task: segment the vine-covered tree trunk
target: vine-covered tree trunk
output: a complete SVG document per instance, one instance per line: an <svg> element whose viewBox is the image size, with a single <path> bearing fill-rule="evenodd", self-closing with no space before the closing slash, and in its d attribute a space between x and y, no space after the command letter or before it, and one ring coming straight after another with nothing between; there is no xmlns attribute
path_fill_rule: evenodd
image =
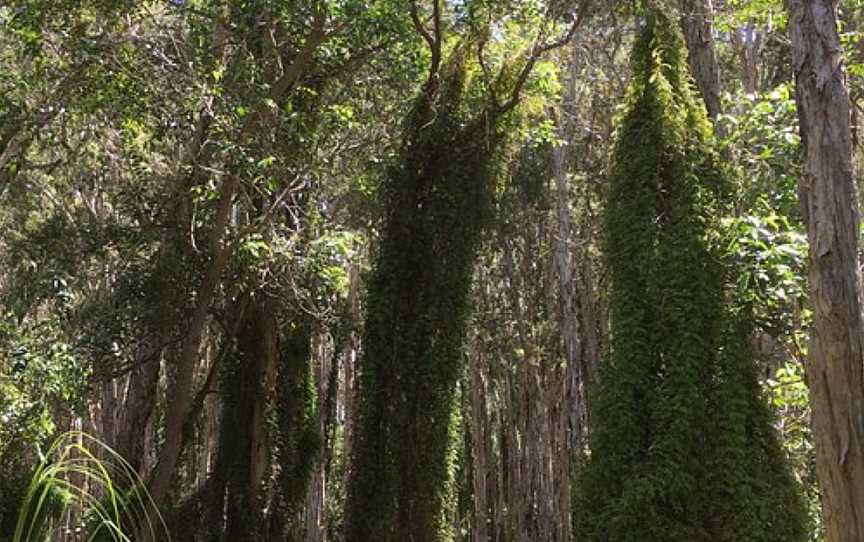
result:
<svg viewBox="0 0 864 542"><path fill-rule="evenodd" d="M251 541L263 540L261 510L264 499L262 482L269 467L269 437L265 422L266 406L273 394L276 359L276 323L272 311L263 300L253 300L243 315L238 330L234 351L223 370L222 379L222 417L217 462L211 480L216 494L212 503L211 526L214 542L221 540Z"/></svg>
<svg viewBox="0 0 864 542"><path fill-rule="evenodd" d="M332 458L326 454L332 449L327 442L332 434L331 426L334 422L335 408L334 402L339 394L338 376L341 354L344 346L319 335L313 339L314 363L310 368L316 387L315 394L318 399L318 406L315 418L310 420L315 431L322 440L322 449L317 461L313 463L309 472L304 507L304 535L302 539L306 542L319 542L326 539L328 488L329 465Z"/></svg>
<svg viewBox="0 0 864 542"><path fill-rule="evenodd" d="M737 332L740 315L731 310L724 287L727 271L722 253L709 241L717 232L724 185L710 147L710 123L690 91L681 35L669 19L652 9L633 51L634 78L630 106L618 136L606 212L608 265L611 273L611 350L592 404L591 453L579 477L574 511L577 540L592 542L635 540L655 542L739 541L782 542L803 541L806 536L806 515L799 492L785 462L762 400L746 335Z"/></svg>
<svg viewBox="0 0 864 542"><path fill-rule="evenodd" d="M274 300L254 298L240 305L236 327L236 344L228 346L229 353L221 372L221 415L218 447L214 466L207 481L205 494L207 515L205 526L209 541L278 541L303 539L298 511L306 492L311 470L318 456L319 442L315 406L315 396L310 369L310 331L304 315L280 328Z"/></svg>
<svg viewBox="0 0 864 542"><path fill-rule="evenodd" d="M275 413L275 425L272 439L275 445L276 466L274 494L271 498L267 520L269 536L273 540L301 541L304 527L298 513L305 497L312 472L320 454L321 436L318 430L317 396L311 359L312 355L312 329L307 314L296 314L296 319L282 326L278 346L279 357L276 378L274 407Z"/></svg>
<svg viewBox="0 0 864 542"><path fill-rule="evenodd" d="M455 390L462 371L462 351L475 252L490 198L487 172L495 144L495 117L465 119L461 108L465 70L459 52L438 77L433 77L417 101L403 145L401 163L392 172L388 183L389 210L368 290L363 356L360 367L360 393L346 508L347 542L427 542L451 540L452 534L445 515L452 503L455 462L453 431L459 426L454 415Z"/></svg>
<svg viewBox="0 0 864 542"><path fill-rule="evenodd" d="M826 533L830 542L848 542L864 540L864 324L862 320L861 279L858 256L859 216L852 160L848 94L845 86L834 1L828 0L789 0L788 5L804 165L799 191L802 211L808 226L809 250L809 284L814 325L807 371L813 415L812 419Z"/></svg>
<svg viewBox="0 0 864 542"><path fill-rule="evenodd" d="M231 212L234 208L234 198L242 182L238 174L225 175L218 192L214 215L209 234L209 260L197 291L194 307L188 319L179 355L174 361L175 369L168 386L173 405L165 415L164 441L159 453L159 459L147 485L156 509L161 507L168 497L185 443L184 434L193 400L195 370L199 366L201 349L209 320L211 304L217 296L222 276L237 245L229 237ZM269 104L281 101L290 93L313 61L318 48L328 37L324 29L324 13L318 8L302 48L275 81L270 82L268 94L236 129L238 142L248 142L265 121L269 113ZM189 143L191 162L198 164L201 140L193 136ZM202 113L202 118L209 116Z"/></svg>

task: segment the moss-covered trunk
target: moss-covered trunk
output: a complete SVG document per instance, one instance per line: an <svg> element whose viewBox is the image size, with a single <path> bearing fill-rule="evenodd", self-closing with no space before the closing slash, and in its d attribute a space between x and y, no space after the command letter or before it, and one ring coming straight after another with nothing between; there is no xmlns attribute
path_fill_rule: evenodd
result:
<svg viewBox="0 0 864 542"><path fill-rule="evenodd" d="M222 407L221 426L217 462L210 482L214 492L211 507L210 533L213 540L257 541L262 539L260 510L263 501L262 480L269 465L267 428L265 422L267 400L272 396L272 382L276 359L275 343L276 339L275 318L268 306L259 300L253 300L244 314L236 336L236 345L223 370L221 381Z"/></svg>
<svg viewBox="0 0 864 542"><path fill-rule="evenodd" d="M315 388L311 345L312 327L309 315L298 311L294 318L280 330L278 371L276 376L274 410L273 419L275 423L273 440L276 452L275 492L267 521L270 540L287 541L302 540L302 529L298 517L298 511L306 494L313 468L320 454L322 436L319 432L317 421L318 400Z"/></svg>

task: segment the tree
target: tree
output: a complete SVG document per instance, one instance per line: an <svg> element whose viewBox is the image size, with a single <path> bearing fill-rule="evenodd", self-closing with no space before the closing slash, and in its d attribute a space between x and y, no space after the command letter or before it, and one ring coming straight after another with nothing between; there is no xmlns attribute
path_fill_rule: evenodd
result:
<svg viewBox="0 0 864 542"><path fill-rule="evenodd" d="M81 402L98 404L98 417L79 412L58 415L59 429L81 420L124 455L148 479L166 518L178 509L195 509L209 481L212 451L201 442L219 442L219 411L239 395L246 402L226 417L233 425L251 428L228 441L240 448L259 448L250 462L239 453L223 462L234 474L230 498L239 501L246 490L239 468L271 468L248 501L262 509L271 504L258 496L276 497L270 513L297 514L316 453L311 453L308 400L291 401L308 387L309 359L284 354L278 361L278 383L255 380L274 365L251 341L253 324L236 325L243 299L251 290L269 325L279 316L280 344L291 341L291 325L307 326L309 297L339 298L324 287L312 293L315 269L302 279L313 239L302 233L318 203L309 193L320 188L319 179L346 167L325 162L349 155L338 148L349 127L336 124L336 111L375 107L385 73L356 75L378 61L399 72L398 85L413 80L412 57L401 45L402 25L395 3L379 2L371 12L365 2L266 2L116 2L103 11L104 2L63 2L20 1L0 8L4 100L0 111L11 145L3 134L3 191L19 217L4 212L2 219L20 224L4 238L4 316L14 306L19 320L33 321L50 314L53 330L66 336L54 344L84 366L64 365L87 375L92 386ZM245 368L215 396L222 359L249 361ZM275 402L280 413L275 437L261 446L270 428L260 412ZM355 139L381 139L380 129ZM231 347L239 333L245 353ZM63 294L63 306L51 304L55 294ZM232 516L233 533L245 527ZM317 129L326 123L330 131L324 138ZM388 114L378 107L378 122Z"/></svg>
<svg viewBox="0 0 864 542"><path fill-rule="evenodd" d="M692 104L682 54L654 48L666 66L649 85L657 104L616 152L661 165L660 174L612 165L611 140L632 71L624 48L634 37L631 3L574 0L0 0L0 534L14 527L17 506L41 453L59 432L82 430L119 452L139 475L116 480L120 522L127 531L141 526L143 503L125 498L149 480L173 540L571 540L575 487L583 461L600 464L615 444L612 401L591 389L637 396L635 430L646 432L643 462L632 462L632 479L659 496L637 502L667 525L689 512L664 539L699 537L686 529L703 520L709 493L716 520L704 530L715 539L764 540L766 528L793 539L797 519L775 528L775 509L798 510L759 389L769 391L783 417L777 425L797 472L811 490L810 513L818 516L807 391L797 364L807 354L800 347L811 323L803 293L804 230L797 210L798 152L788 44L780 0L717 2L711 60L706 0L661 0L670 18L683 25L697 85L707 100L720 95L724 179L713 165L707 124ZM63 491L52 495L38 526L58 539L109 532L74 506L61 513ZM608 519L583 501L612 502L600 483L575 493L576 527ZM640 355L626 356L626 311L645 305L646 345ZM855 43L860 9L838 11L844 48ZM614 359L639 370L616 372L609 362L609 300L615 301ZM611 243L606 233L639 225L640 238L651 243ZM63 479L98 499L101 491L76 472ZM574 35L591 4L604 10ZM603 213L611 186L619 217ZM741 94L738 67L757 94ZM719 93L718 66L733 94ZM662 536L647 528L624 536ZM543 53L567 41L566 54Z"/></svg>
<svg viewBox="0 0 864 542"><path fill-rule="evenodd" d="M399 161L388 176L385 192L387 212L368 290L359 404L346 508L348 542L412 540L418 542L451 540L453 536L447 515L453 504L457 432L459 425L456 407L473 272L480 235L487 222L494 194L494 159L506 134L505 122L518 102L535 63L542 53L563 44L572 36L579 21L577 16L562 39L549 41L545 34L562 14L552 12L533 39L526 59L514 67L505 62L498 77L493 77L484 57L492 23L485 22L485 32L462 39L446 57L443 38L446 3L434 0L430 8L431 29L426 27L417 5L412 2L412 20L430 48L430 74L407 120ZM482 22L484 13L494 17L498 6L469 3L463 16ZM469 70L481 71L481 85L468 84ZM502 102L498 98L502 83L510 85ZM479 66L470 64L476 48Z"/></svg>
<svg viewBox="0 0 864 542"><path fill-rule="evenodd" d="M405 163L391 179L390 210L378 261L370 281L364 339L365 353L361 368L360 406L347 508L349 541L446 540L449 536L441 526L452 495L454 410L455 391L461 370L461 344L465 326L474 250L488 204L488 171L491 154L486 149L496 141L487 139L484 122L475 120L460 128L464 78L464 52L458 51L441 74L440 86L432 82L418 101L405 147Z"/></svg>
<svg viewBox="0 0 864 542"><path fill-rule="evenodd" d="M725 184L715 161L706 113L690 91L681 35L667 17L650 9L633 50L634 75L630 103L619 132L606 211L606 251L611 275L611 351L601 370L600 384L593 399L589 444L591 452L579 476L574 510L576 538L591 541L623 540L674 541L724 540L799 541L806 537L806 516L798 489L788 470L760 393L747 335L747 318L726 305L726 263L711 237L717 235Z"/></svg>
<svg viewBox="0 0 864 542"><path fill-rule="evenodd" d="M843 542L864 539L864 324L862 320L861 279L858 255L859 215L853 165L849 118L850 106L843 75L835 2L828 0L789 0L788 6L804 171L799 183L801 211L807 225L809 244L809 284L814 325L806 369L813 412L812 419L826 533L830 542Z"/></svg>

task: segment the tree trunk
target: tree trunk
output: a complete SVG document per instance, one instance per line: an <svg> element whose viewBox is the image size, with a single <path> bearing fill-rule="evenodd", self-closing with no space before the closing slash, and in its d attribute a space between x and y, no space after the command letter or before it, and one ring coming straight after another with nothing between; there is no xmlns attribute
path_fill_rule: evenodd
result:
<svg viewBox="0 0 864 542"><path fill-rule="evenodd" d="M173 379L169 385L169 395L173 403L166 413L164 442L148 486L154 506L159 509L166 501L184 444L184 429L192 405L194 376L199 363L201 346L209 320L210 305L216 297L221 283L221 276L235 248L232 241L226 239L234 197L242 180L236 175L230 174L225 177L220 189L209 240L210 250L210 261L196 296L196 303L189 320ZM325 14L319 11L315 16L302 48L292 62L286 66L279 78L272 82L268 95L237 129L237 140L241 143L246 143L262 125L270 111L268 103L281 101L302 77L308 65L313 61L316 50L328 37L323 27ZM197 165L198 154L203 144L202 133L196 132L188 146L189 161Z"/></svg>
<svg viewBox="0 0 864 542"><path fill-rule="evenodd" d="M310 317L302 311L297 311L294 320L281 328L279 351L279 364L276 376L274 408L276 415L273 440L276 444L276 462L278 469L275 478L275 491L266 521L271 540L301 540L304 532L300 514L313 470L317 464L321 447L321 437L318 427L317 396L311 364L314 353L312 347L312 323Z"/></svg>
<svg viewBox="0 0 864 542"><path fill-rule="evenodd" d="M571 428L574 436L581 435L583 427L584 376L582 372L583 364L580 358L581 344L581 336L579 327L578 302L573 270L573 260L569 246L572 236L572 223L570 206L569 177L569 148L563 144L554 148L552 156L552 172L556 183L557 199L557 234L555 238L554 262L557 269L559 296L560 329L569 382ZM568 142L572 140L572 115L576 98L577 62L575 47L570 52L567 87L562 103L559 119L559 136L562 141Z"/></svg>
<svg viewBox="0 0 864 542"><path fill-rule="evenodd" d="M720 70L715 51L712 26L713 16L713 7L710 0L681 0L682 20L682 26L688 50L688 59L690 70L703 98L709 117L716 125L716 121L721 112L720 95L721 85Z"/></svg>
<svg viewBox="0 0 864 542"><path fill-rule="evenodd" d="M222 191L211 236L211 261L201 285L197 292L198 298L187 328L180 355L176 363L176 370L173 380L169 385L169 396L172 402L171 408L167 411L165 425L165 440L149 484L149 489L154 504L158 509L165 503L172 483L183 446L184 428L193 400L193 387L195 372L199 363L201 345L209 319L210 305L217 293L221 280L221 276L229 257L229 248L223 240L232 204L233 196L239 182L237 176L229 175L222 186Z"/></svg>
<svg viewBox="0 0 864 542"><path fill-rule="evenodd" d="M338 384L333 377L334 364L339 364L339 351L342 347L334 341L329 341L326 336L319 334L314 339L314 368L319 408L313 421L325 444L330 432L328 426L332 421L332 401L327 401L334 393L338 393L338 388L331 389ZM305 542L322 542L326 539L328 491L327 493L328 470L327 445L322 450L309 475L310 479L305 501L304 514Z"/></svg>
<svg viewBox="0 0 864 542"><path fill-rule="evenodd" d="M471 355L472 364L469 369L471 378L470 391L471 420L469 425L471 434L473 505L474 503L472 538L472 542L487 542L489 538L488 530L489 520L489 509L487 484L489 477L489 448L491 436L488 431L487 414L487 387L484 373L485 363L484 353L479 349Z"/></svg>
<svg viewBox="0 0 864 542"><path fill-rule="evenodd" d="M277 353L276 334L276 322L272 305L265 300L253 299L239 325L236 336L237 344L222 373L222 412L217 463L210 481L214 492L210 505L211 538L215 541L226 540L241 542L247 540L262 540L264 535L261 509L265 499L263 482L270 466L270 439L266 422L266 407L273 397ZM224 515L224 534L221 529Z"/></svg>
<svg viewBox="0 0 864 542"><path fill-rule="evenodd" d="M140 475L145 476L145 445L147 432L156 403L156 398L160 369L159 357L162 349L151 349L147 348L146 352L153 357L134 369L129 376L126 394L114 441L116 449Z"/></svg>
<svg viewBox="0 0 864 542"><path fill-rule="evenodd" d="M759 58L763 46L764 36L754 22L750 21L742 27L734 30L731 34L733 46L739 58L741 82L745 93L752 95L759 91Z"/></svg>
<svg viewBox="0 0 864 542"><path fill-rule="evenodd" d="M803 215L808 226L811 304L814 312L814 325L807 371L810 390L818 474L821 482L824 524L830 542L859 542L864 539L864 327L861 310L861 280L857 257L859 216L852 162L848 96L841 67L841 50L837 29L835 5L829 0L788 0L788 7L804 164L799 190Z"/></svg>

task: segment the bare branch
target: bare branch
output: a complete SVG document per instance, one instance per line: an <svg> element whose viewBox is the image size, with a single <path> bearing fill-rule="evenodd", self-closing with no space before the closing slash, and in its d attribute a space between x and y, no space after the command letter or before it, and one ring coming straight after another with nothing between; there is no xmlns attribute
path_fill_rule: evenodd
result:
<svg viewBox="0 0 864 542"><path fill-rule="evenodd" d="M301 78L305 69L312 60L315 52L320 45L328 39L329 35L324 29L324 20L317 17L303 46L292 63L285 68L283 73L271 86L267 101L261 103L240 130L239 140L243 141L257 129L258 125L265 117L270 106L282 98Z"/></svg>
<svg viewBox="0 0 864 542"><path fill-rule="evenodd" d="M410 0L410 15L415 28L427 44L430 50L431 58L427 85L436 80L438 72L440 68L442 53L442 38L441 7L440 0L433 0L432 13L432 28L431 32L424 24L420 16L416 0Z"/></svg>
<svg viewBox="0 0 864 542"><path fill-rule="evenodd" d="M441 0L433 0L433 29L434 45L432 48L432 65L436 73L440 64L441 58L442 37L441 18Z"/></svg>
<svg viewBox="0 0 864 542"><path fill-rule="evenodd" d="M441 0L432 0L432 31L434 32L433 36L435 39L435 48L437 49L439 57L441 54Z"/></svg>
<svg viewBox="0 0 864 542"><path fill-rule="evenodd" d="M417 31L423 38L429 46L430 50L434 48L435 40L430 33L421 20L418 11L416 0L411 0L410 5L410 13L411 19Z"/></svg>

